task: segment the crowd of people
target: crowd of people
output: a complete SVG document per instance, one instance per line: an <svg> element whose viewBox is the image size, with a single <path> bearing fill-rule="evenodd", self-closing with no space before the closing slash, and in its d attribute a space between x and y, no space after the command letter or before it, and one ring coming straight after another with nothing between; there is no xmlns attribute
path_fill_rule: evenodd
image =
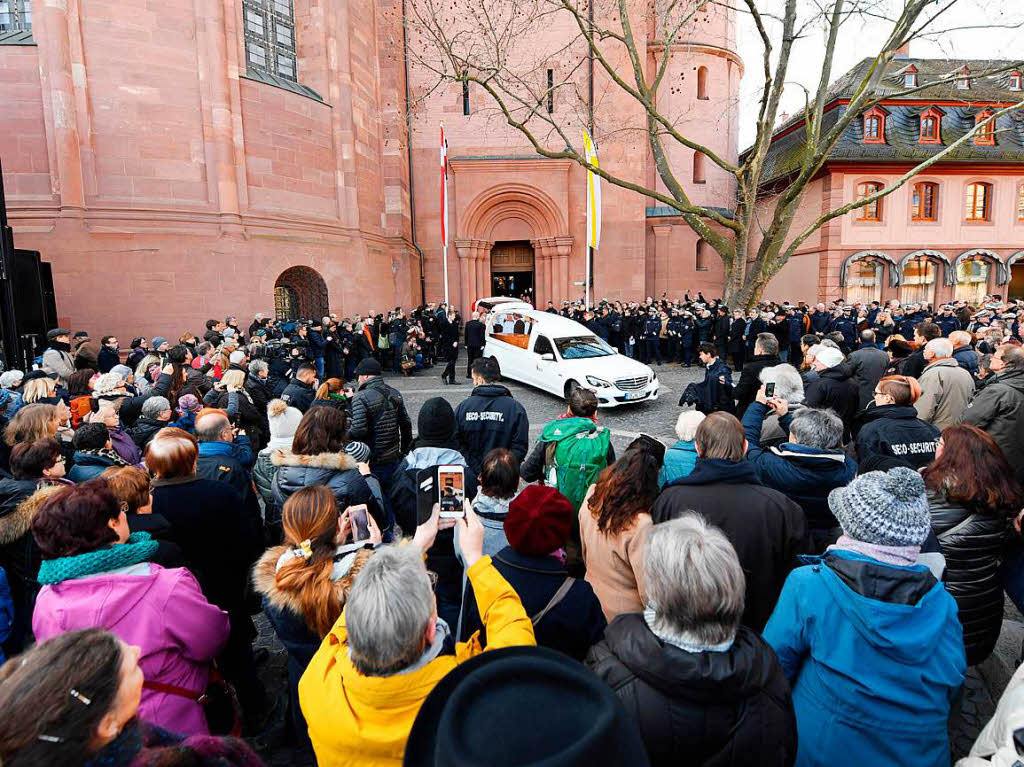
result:
<svg viewBox="0 0 1024 767"><path fill-rule="evenodd" d="M35 369L0 374L0 662L0 764L255 767L263 762L249 744L281 720L295 749L320 765L833 765L950 765L949 718L959 705L966 673L992 653L1002 626L1004 595L1023 608L1024 362L1019 304L988 296L982 305L763 304L746 314L698 297L548 308L584 323L622 352L656 364L700 365L704 374L684 389L671 446L643 434L616 452L592 391L581 387L531 444L529 413L502 382L497 360L481 356L486 315L462 319L447 305L282 324L258 315L245 332L233 317L208 320L204 336L137 338L123 351L117 339L53 329ZM1024 740L1020 672L962 766L1013 763ZM454 364L464 343L472 389L456 406L433 396L413 415L384 371L408 374L443 360L445 383L459 384ZM287 683L267 686L254 620L262 612L288 654ZM461 513L422 503L424 470L463 474Z"/></svg>

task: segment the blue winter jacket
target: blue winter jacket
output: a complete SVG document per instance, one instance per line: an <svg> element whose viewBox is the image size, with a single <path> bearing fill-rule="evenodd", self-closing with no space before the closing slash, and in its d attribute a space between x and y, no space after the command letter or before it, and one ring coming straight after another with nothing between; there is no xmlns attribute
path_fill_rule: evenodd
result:
<svg viewBox="0 0 1024 767"><path fill-rule="evenodd" d="M0 643L5 642L10 635L12 628L14 617L14 606L5 570L0 567ZM6 659L2 646L0 646L0 666L4 663Z"/></svg>
<svg viewBox="0 0 1024 767"><path fill-rule="evenodd" d="M946 720L966 673L965 651L955 601L924 565L897 568L849 551L831 549L824 557L805 558L815 564L798 568L789 575L763 636L776 652L793 689L799 743L796 767L855 765L862 767L947 767L951 763Z"/></svg>
<svg viewBox="0 0 1024 767"><path fill-rule="evenodd" d="M678 479L690 475L694 468L698 457L694 441L679 440L670 447L666 452L663 464L658 476L659 489Z"/></svg>

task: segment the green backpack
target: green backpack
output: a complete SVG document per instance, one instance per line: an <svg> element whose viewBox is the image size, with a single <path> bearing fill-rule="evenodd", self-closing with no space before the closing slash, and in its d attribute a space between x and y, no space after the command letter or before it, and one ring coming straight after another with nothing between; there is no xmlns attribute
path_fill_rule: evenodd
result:
<svg viewBox="0 0 1024 767"><path fill-rule="evenodd" d="M609 430L596 424L588 418L575 417L556 420L546 425L539 440L546 443L544 473L546 484L555 488L569 499L577 513L589 488L595 481L599 473L606 467L610 436Z"/></svg>

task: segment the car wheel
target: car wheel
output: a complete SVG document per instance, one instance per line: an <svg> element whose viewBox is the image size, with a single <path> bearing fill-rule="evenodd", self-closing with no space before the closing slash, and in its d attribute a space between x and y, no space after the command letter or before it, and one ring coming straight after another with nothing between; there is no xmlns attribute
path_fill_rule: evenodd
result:
<svg viewBox="0 0 1024 767"><path fill-rule="evenodd" d="M577 389L581 388L579 383L574 380L571 380L566 383L564 393L567 400Z"/></svg>

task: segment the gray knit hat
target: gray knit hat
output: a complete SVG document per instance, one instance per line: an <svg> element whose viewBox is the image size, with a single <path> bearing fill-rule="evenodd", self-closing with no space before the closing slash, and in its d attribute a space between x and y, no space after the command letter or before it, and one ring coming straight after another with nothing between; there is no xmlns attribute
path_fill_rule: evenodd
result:
<svg viewBox="0 0 1024 767"><path fill-rule="evenodd" d="M358 463L364 463L369 461L371 454L371 449L367 444L357 441L349 442L345 447L345 452Z"/></svg>
<svg viewBox="0 0 1024 767"><path fill-rule="evenodd" d="M923 479L917 472L905 467L897 467L885 472L879 471L869 472L856 478L848 485L831 491L828 498L830 508L840 523L845 534L859 541L872 544L890 546L910 546L923 544L930 530L930 514Z"/></svg>

